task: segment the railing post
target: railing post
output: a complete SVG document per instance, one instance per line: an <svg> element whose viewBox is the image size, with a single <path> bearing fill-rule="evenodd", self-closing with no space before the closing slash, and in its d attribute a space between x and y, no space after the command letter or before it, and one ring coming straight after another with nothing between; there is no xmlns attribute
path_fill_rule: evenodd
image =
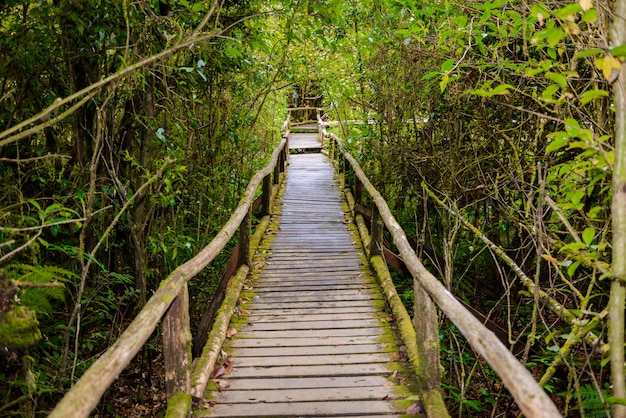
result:
<svg viewBox="0 0 626 418"><path fill-rule="evenodd" d="M178 391L190 394L191 386L191 337L189 311L189 298L187 285L185 283L164 316L162 324L163 334L165 377L166 392L168 399Z"/></svg>
<svg viewBox="0 0 626 418"><path fill-rule="evenodd" d="M413 281L414 295L414 316L413 323L418 337L417 342L419 350L424 360L424 364L421 368L421 381L431 389L438 389L441 387L440 374L439 349L439 339L438 320L435 303L415 277Z"/></svg>
<svg viewBox="0 0 626 418"><path fill-rule="evenodd" d="M378 207L374 204L372 209L371 230L371 239L369 247L370 258L377 255L382 255L383 242L383 225L382 221Z"/></svg>
<svg viewBox="0 0 626 418"><path fill-rule="evenodd" d="M262 194L261 209L262 207L261 215L263 216L270 215L271 209L271 204L272 186L271 175L266 175L263 180L262 190Z"/></svg>
<svg viewBox="0 0 626 418"><path fill-rule="evenodd" d="M288 140L288 138L283 149L280 153L279 156L279 161L280 171L281 173L285 172L286 161L287 159L289 147Z"/></svg>
<svg viewBox="0 0 626 418"><path fill-rule="evenodd" d="M275 166L274 165L272 185L278 185L280 181L280 172L281 174L280 162L282 158L282 151L279 156L279 160Z"/></svg>
<svg viewBox="0 0 626 418"><path fill-rule="evenodd" d="M251 232L251 219L252 215L250 206L240 226L239 237L239 245L238 262L238 266L245 265L250 266L251 264L250 244Z"/></svg>
<svg viewBox="0 0 626 418"><path fill-rule="evenodd" d="M362 205L362 195L363 185L361 181L357 178L355 178L354 195L355 205Z"/></svg>

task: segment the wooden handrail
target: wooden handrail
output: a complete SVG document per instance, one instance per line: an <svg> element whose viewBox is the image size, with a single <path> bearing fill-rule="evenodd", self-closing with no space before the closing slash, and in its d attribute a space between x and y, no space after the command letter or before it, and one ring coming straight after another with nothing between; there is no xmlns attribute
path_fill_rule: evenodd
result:
<svg viewBox="0 0 626 418"><path fill-rule="evenodd" d="M267 166L252 177L240 202L233 214L215 238L194 257L174 270L167 278L162 281L158 289L120 337L83 375L56 406L49 416L53 418L86 417L97 405L102 395L143 346L166 313L174 310L173 317L168 321L179 330L172 336L178 348L173 359L174 363L166 366L166 381L173 382L174 387L167 391L189 393L191 360L190 356L191 344L187 307L187 282L207 266L221 252L240 226L249 216L256 191L266 177L272 174L277 164L284 169L287 150L287 138L285 134L280 144L275 150ZM187 324L180 324L181 315L187 318ZM181 364L185 370L181 376ZM286 127L290 126L287 120Z"/></svg>
<svg viewBox="0 0 626 418"><path fill-rule="evenodd" d="M423 265L410 245L402 228L396 220L383 197L370 182L358 163L343 146L342 140L334 134L326 134L322 127L323 134L331 140L329 154L334 159L338 160L340 168L345 167L346 162L350 165L356 177L362 184L363 188L370 196L381 219L390 233L403 261L413 277L416 294L423 288L425 292L457 327L471 345L491 366L500 377L506 387L515 399L524 415L528 417L539 418L562 417L556 407L544 390L538 384L532 375L515 357L498 338L467 310ZM369 248L381 248L382 243L374 243L374 236Z"/></svg>

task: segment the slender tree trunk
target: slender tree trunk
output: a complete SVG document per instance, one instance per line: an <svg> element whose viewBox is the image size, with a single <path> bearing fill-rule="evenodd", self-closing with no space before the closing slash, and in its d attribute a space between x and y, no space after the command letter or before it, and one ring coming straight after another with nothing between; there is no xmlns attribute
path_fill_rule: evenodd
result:
<svg viewBox="0 0 626 418"><path fill-rule="evenodd" d="M611 371L613 394L616 398L626 399L626 380L624 366L624 313L626 274L626 64L622 63L620 74L613 85L615 106L615 164L613 177L612 219L613 241L613 274L609 306L609 336ZM614 19L612 29L612 45L617 46L626 44L626 0L616 0L614 8ZM626 418L626 406L615 403L612 408L613 418Z"/></svg>

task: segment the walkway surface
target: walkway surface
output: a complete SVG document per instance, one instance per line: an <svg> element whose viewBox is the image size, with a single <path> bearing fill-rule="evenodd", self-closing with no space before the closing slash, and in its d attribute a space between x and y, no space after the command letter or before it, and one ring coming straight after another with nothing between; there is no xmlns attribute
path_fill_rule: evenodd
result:
<svg viewBox="0 0 626 418"><path fill-rule="evenodd" d="M250 284L256 297L244 308L249 318L224 349L232 361L232 370L217 381L223 389L208 394L209 410L195 412L194 416L252 416L256 417L281 416L401 416L411 403L404 400L409 395L397 371L401 366L401 353L391 331L392 323L385 312L383 298L369 271L362 264L361 254L349 229L339 193L333 178L333 169L326 156L320 153L290 154L287 185L283 198L279 229L272 243L271 254L256 280ZM297 134L310 136L307 140L315 139L314 134Z"/></svg>
<svg viewBox="0 0 626 418"><path fill-rule="evenodd" d="M308 124L306 125L301 125L292 127L292 132L289 137L289 149L299 152L320 152L322 148L322 145L317 134L310 133L311 130L317 132L317 124Z"/></svg>

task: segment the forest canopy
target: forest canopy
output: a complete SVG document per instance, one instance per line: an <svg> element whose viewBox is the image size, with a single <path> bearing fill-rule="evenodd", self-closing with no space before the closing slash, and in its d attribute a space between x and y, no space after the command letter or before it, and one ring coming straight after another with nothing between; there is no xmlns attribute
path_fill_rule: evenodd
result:
<svg viewBox="0 0 626 418"><path fill-rule="evenodd" d="M281 137L280 128L295 97L314 100L326 109L331 130L343 137L408 234L419 257L452 293L499 329L506 344L537 379L565 416L626 416L624 372L624 289L626 273L626 109L623 88L626 44L626 6L623 1L520 1L306 0L302 1L102 0L0 1L0 351L0 415L44 416L103 351L114 342L165 277L210 242L236 206L252 174L266 163ZM440 322L442 381L449 412L461 416L508 416L519 411L495 374L466 343L455 327L442 316ZM126 414L110 403L134 377L132 398L155 405L162 379L151 365L160 355L160 335L156 336L103 399L97 413L103 415ZM212 296L227 258L226 254L190 282L192 323ZM412 281L398 274L395 284L409 307L412 302Z"/></svg>

